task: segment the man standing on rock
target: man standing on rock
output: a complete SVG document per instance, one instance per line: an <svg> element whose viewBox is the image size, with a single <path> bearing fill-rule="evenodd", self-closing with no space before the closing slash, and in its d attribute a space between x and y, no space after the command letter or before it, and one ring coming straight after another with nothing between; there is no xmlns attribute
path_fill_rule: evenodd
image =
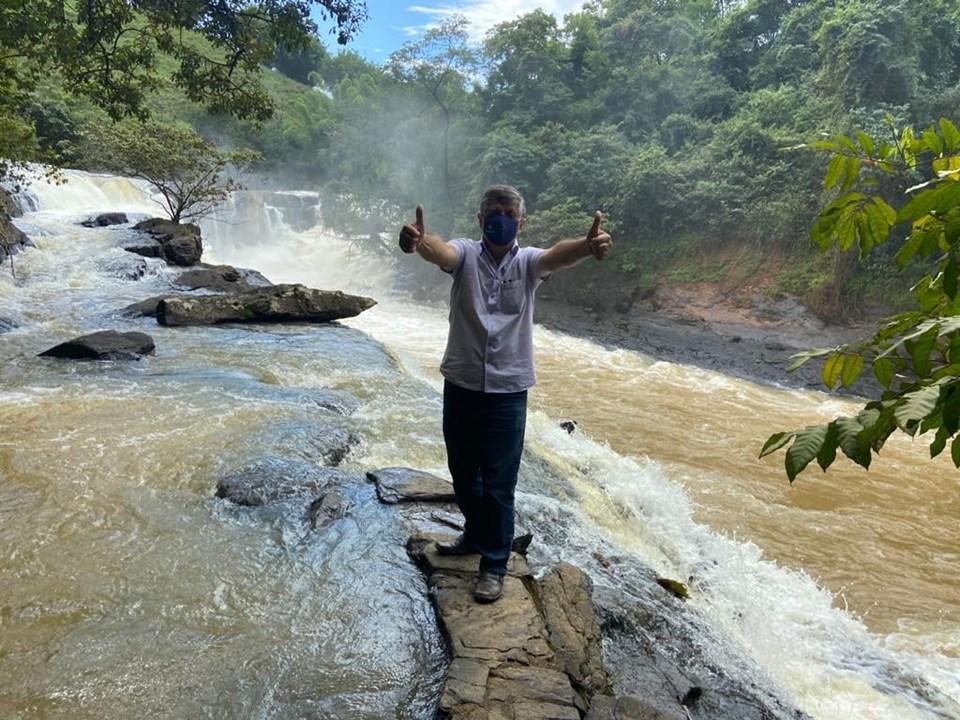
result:
<svg viewBox="0 0 960 720"><path fill-rule="evenodd" d="M516 240L527 218L524 199L514 187L494 184L483 193L477 218L482 232L480 241L459 238L447 241L425 230L423 208L416 207L416 223L402 227L399 246L407 253L414 252L453 276L449 336L440 371L444 378L443 431L457 503L465 518L464 533L453 542L437 544L438 553L449 555L480 554L475 599L480 602L492 602L500 597L513 539L515 486L523 447L528 389L535 384L532 335L535 290L552 272L573 266L589 256L604 260L611 250L612 238L601 229L602 213L596 212L591 230L582 238L561 241L548 249L520 246Z"/></svg>

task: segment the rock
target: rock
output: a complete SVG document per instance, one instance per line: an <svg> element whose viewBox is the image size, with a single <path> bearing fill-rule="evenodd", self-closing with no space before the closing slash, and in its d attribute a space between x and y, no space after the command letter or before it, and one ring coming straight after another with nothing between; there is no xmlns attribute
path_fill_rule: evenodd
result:
<svg viewBox="0 0 960 720"><path fill-rule="evenodd" d="M689 599L689 590L685 584L676 580L665 578L657 578L656 583L679 599L685 600Z"/></svg>
<svg viewBox="0 0 960 720"><path fill-rule="evenodd" d="M134 258L129 255L121 255L119 256L108 256L102 259L99 263L100 268L107 273L119 279L133 281L140 280L147 274L148 266L147 262L143 257Z"/></svg>
<svg viewBox="0 0 960 720"><path fill-rule="evenodd" d="M10 217L4 211L0 210L0 262L28 247L36 247L31 239L11 221Z"/></svg>
<svg viewBox="0 0 960 720"><path fill-rule="evenodd" d="M128 221L126 214L121 212L111 212L102 214L90 219L83 221L80 225L90 228L112 226L110 225L126 224Z"/></svg>
<svg viewBox="0 0 960 720"><path fill-rule="evenodd" d="M569 434L572 434L576 430L578 426L578 422L574 420L567 420L559 423L559 427L564 430Z"/></svg>
<svg viewBox="0 0 960 720"><path fill-rule="evenodd" d="M376 491L381 503L394 504L402 502L456 502L452 483L440 477L415 469L395 467L381 469L367 473L367 478L376 484Z"/></svg>
<svg viewBox="0 0 960 720"><path fill-rule="evenodd" d="M137 254L146 257L159 258L163 258L163 246L157 241L148 238L142 241L122 245L121 249L131 253Z"/></svg>
<svg viewBox="0 0 960 720"><path fill-rule="evenodd" d="M511 556L502 597L495 603L481 604L472 599L478 556L439 556L435 544L423 536L413 536L408 543L408 552L426 574L440 624L449 642L451 661L440 701L440 716L450 718L557 720L579 720L586 704L561 666L550 643L547 625L527 587L530 577L526 562L516 554Z"/></svg>
<svg viewBox="0 0 960 720"><path fill-rule="evenodd" d="M173 297L179 297L176 295L158 295L128 306L119 311L124 315L130 317L155 317L157 312L157 308L161 300Z"/></svg>
<svg viewBox="0 0 960 720"><path fill-rule="evenodd" d="M196 224L187 223L183 224L160 218L152 218L136 224L133 229L146 233L159 243L162 247L163 257L171 264L182 266L194 265L199 262L202 255L202 244L200 228Z"/></svg>
<svg viewBox="0 0 960 720"><path fill-rule="evenodd" d="M322 422L303 422L295 421L284 423L268 432L279 437L271 452L286 456L293 456L316 462L321 462L329 466L336 466L341 464L352 448L359 444L360 438L347 428Z"/></svg>
<svg viewBox="0 0 960 720"><path fill-rule="evenodd" d="M206 289L227 292L244 292L264 287L272 286L271 282L258 271L226 265L213 266L209 265L203 265L198 269L186 271L180 274L174 281L177 285L192 289Z"/></svg>
<svg viewBox="0 0 960 720"><path fill-rule="evenodd" d="M4 188L0 186L0 216L5 216L9 218L19 217L23 214L21 208L15 197Z"/></svg>
<svg viewBox="0 0 960 720"><path fill-rule="evenodd" d="M153 339L149 335L138 332L129 332L123 333L111 330L106 330L75 338L45 351L40 356L74 359L119 360L138 359L144 355L153 353L155 346Z"/></svg>
<svg viewBox="0 0 960 720"><path fill-rule="evenodd" d="M670 711L650 705L639 697L628 695L615 697L601 696L595 697L584 720L688 720L689 716L685 713L678 703L676 711Z"/></svg>
<svg viewBox="0 0 960 720"><path fill-rule="evenodd" d="M608 689L609 680L604 670L601 643L602 639L600 625L592 603L592 581L583 571L567 563L561 563L536 582L540 604L547 628L550 642L556 652L558 661L574 685L588 697Z"/></svg>
<svg viewBox="0 0 960 720"><path fill-rule="evenodd" d="M13 320L6 318L0 317L0 334L6 333L19 327L18 323Z"/></svg>
<svg viewBox="0 0 960 720"><path fill-rule="evenodd" d="M243 468L221 479L217 484L216 497L228 500L238 505L251 506L261 506L300 496L319 495L331 484L346 479L345 475L331 468L319 467L311 462L275 457L268 457Z"/></svg>
<svg viewBox="0 0 960 720"><path fill-rule="evenodd" d="M173 326L244 322L326 322L354 316L375 305L375 301L369 298L350 295L337 291L312 290L301 285L277 285L236 294L173 298L161 301L158 307L157 318L161 324Z"/></svg>
<svg viewBox="0 0 960 720"><path fill-rule="evenodd" d="M308 512L310 522L312 529L319 529L339 518L345 517L349 513L350 504L346 497L337 490L331 490L312 502Z"/></svg>

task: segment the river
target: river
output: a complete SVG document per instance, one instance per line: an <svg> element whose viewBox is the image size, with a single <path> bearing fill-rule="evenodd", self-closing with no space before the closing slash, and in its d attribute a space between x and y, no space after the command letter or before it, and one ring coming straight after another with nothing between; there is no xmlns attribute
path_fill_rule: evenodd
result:
<svg viewBox="0 0 960 720"><path fill-rule="evenodd" d="M217 222L205 226L206 260L257 268L273 280L371 294L381 304L345 324L380 341L388 353L357 335L280 329L148 330L167 351L137 367L120 369L36 362L32 355L58 340L103 326L106 311L162 291L164 270L152 264L144 280L117 280L110 262L126 262L110 230L77 229L76 220L102 210L151 211L143 189L125 180L71 173L67 185L33 187L38 208L20 221L41 247L18 257L16 283L4 273L0 314L13 312L24 326L0 340L3 356L0 455L0 583L0 705L24 717L118 717L170 703L169 685L193 689L223 716L259 707L259 717L297 716L311 684L351 688L327 694L324 707L396 706L402 696L411 718L435 684L438 638L422 629L428 608L415 594L400 593L389 607L396 620L389 653L373 630L350 626L348 610L373 583L356 569L332 583L342 591L317 593L317 583L330 586L331 559L281 522L266 537L261 524L211 501L211 480L233 461L261 453L275 427L301 420L302 406L251 388L341 388L365 401L357 419L367 440L349 459L359 467L404 464L444 472L436 370L446 334L445 309L411 302L389 290L406 265L361 252L317 228L295 232L267 207L260 223ZM923 444L896 438L870 473L841 464L824 476L808 471L791 487L776 460L756 461L757 448L770 431L817 422L853 407L852 402L818 393L771 388L536 328L539 385L532 394L527 446L555 465L575 487L584 530L668 575L690 582L695 609L813 718L945 718L944 704L912 691L914 674L960 703L960 583L956 576L960 514L955 470L947 462L929 462ZM346 631L368 650L362 667L345 674L349 650L333 641ZM400 659L423 669L423 687L414 694L390 669ZM359 529L340 548L355 558L369 551ZM542 499L522 487L518 503L534 508ZM386 677L395 694L371 699ZM569 436L557 423L577 419L579 431Z"/></svg>

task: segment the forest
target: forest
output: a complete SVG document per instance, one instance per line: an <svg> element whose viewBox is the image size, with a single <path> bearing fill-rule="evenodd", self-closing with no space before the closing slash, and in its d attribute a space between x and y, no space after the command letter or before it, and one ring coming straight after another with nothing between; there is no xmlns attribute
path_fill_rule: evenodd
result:
<svg viewBox="0 0 960 720"><path fill-rule="evenodd" d="M396 229L421 202L436 229L445 234L473 234L476 201L483 186L495 181L512 182L525 193L530 210L526 241L542 245L583 232L584 217L603 209L617 242L613 274L593 277L587 266L562 288L575 302L595 302L599 288L609 303L637 298L661 282L715 282L798 296L819 314L839 320L894 309L914 276L890 272L896 241L861 264L841 253L819 253L808 233L826 196L822 183L826 158L797 146L824 136L861 129L876 137L888 137L892 127L924 127L955 114L960 101L960 4L954 0L836 2L832 0L594 0L561 20L538 10L493 28L479 45L462 19L453 17L414 40L379 66L346 49L325 46L316 36L307 44L284 46L261 61L269 112L234 112L223 102L200 107L170 83L158 82L144 95L140 115L168 123L185 123L224 148L257 150L264 157L246 183L321 190L327 226L389 253ZM109 123L110 105L67 91L68 81L53 71L0 107L0 122L20 130L14 149L2 148L7 157L51 159L70 166L99 169L97 128ZM171 58L158 58L160 77L179 72Z"/></svg>

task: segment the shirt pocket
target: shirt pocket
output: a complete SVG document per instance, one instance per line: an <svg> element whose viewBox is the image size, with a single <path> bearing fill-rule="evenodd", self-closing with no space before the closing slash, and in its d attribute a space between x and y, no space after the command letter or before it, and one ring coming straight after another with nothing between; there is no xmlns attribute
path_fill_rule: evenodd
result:
<svg viewBox="0 0 960 720"><path fill-rule="evenodd" d="M525 289L524 284L520 278L513 279L505 279L500 286L500 290L498 308L501 313L506 314L519 314L523 308L525 297Z"/></svg>

